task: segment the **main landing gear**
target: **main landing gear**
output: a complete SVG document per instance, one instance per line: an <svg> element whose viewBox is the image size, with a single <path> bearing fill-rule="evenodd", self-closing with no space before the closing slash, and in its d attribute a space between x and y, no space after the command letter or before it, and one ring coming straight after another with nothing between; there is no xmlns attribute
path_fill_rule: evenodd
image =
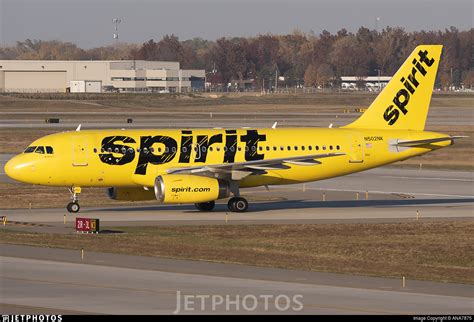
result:
<svg viewBox="0 0 474 322"><path fill-rule="evenodd" d="M79 199L78 197L81 192L81 188L79 187L73 187L69 189L69 190L71 194L71 202L67 204L67 206L66 208L69 213L78 213L80 209L80 207L79 202L78 204Z"/></svg>
<svg viewBox="0 0 474 322"><path fill-rule="evenodd" d="M212 202L196 203L195 206L199 211L205 212L208 212L213 210L215 206L215 201L210 201Z"/></svg>
<svg viewBox="0 0 474 322"><path fill-rule="evenodd" d="M228 202L228 207L229 211L234 212L242 213L247 211L249 206L248 201L244 198L240 196L239 191L239 187L237 183L231 180L230 185L230 191L235 197L230 198ZM213 210L215 206L215 201L210 201L212 202L196 203L195 206L199 211L208 212Z"/></svg>
<svg viewBox="0 0 474 322"><path fill-rule="evenodd" d="M234 212L240 212L238 213L246 212L248 208L248 202L245 198L239 197L234 197L228 200L228 207L229 211ZM195 206L199 211L205 212L209 212L213 210L215 206L215 201L211 201L211 202L200 203L196 203Z"/></svg>
<svg viewBox="0 0 474 322"><path fill-rule="evenodd" d="M228 209L233 212L238 212L243 213L241 212L246 212L248 208L248 202L245 198L241 197L234 197L228 200Z"/></svg>

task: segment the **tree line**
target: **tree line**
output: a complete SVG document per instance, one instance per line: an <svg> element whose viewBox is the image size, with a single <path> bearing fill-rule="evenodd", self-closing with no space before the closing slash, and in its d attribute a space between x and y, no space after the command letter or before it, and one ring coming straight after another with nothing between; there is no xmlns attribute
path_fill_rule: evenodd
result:
<svg viewBox="0 0 474 322"><path fill-rule="evenodd" d="M290 86L300 85L320 87L335 86L340 76L363 76L393 75L413 49L420 44L444 44L437 82L438 87L445 88L474 87L474 27L466 31L460 31L454 27L440 31L428 31L408 32L401 28L388 27L380 31L362 27L355 33L342 29L333 34L325 30L319 34L296 31L286 35L262 34L252 37L220 38L214 41L197 38L181 41L174 35L166 35L158 41L152 39L140 45L123 43L84 50L69 42L32 40L17 42L16 46L0 48L0 59L51 60L117 60L132 59L174 61L179 61L183 69L205 69L208 81L225 84L232 80L240 80L253 79L259 88L265 82L271 82L276 76L283 77L285 85Z"/></svg>

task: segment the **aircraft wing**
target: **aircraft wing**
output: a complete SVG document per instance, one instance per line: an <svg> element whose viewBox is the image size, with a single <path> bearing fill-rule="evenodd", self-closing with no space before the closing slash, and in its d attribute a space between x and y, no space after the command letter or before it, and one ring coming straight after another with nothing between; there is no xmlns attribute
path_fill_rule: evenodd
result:
<svg viewBox="0 0 474 322"><path fill-rule="evenodd" d="M290 165L311 166L321 164L318 160L323 158L334 157L345 155L345 153L329 153L325 154L317 154L302 156L279 158L241 162L216 164L212 165L194 166L188 167L170 168L166 170L168 174L182 173L216 177L219 178L234 180L240 180L251 174L264 174L268 170L276 170L289 169Z"/></svg>
<svg viewBox="0 0 474 322"><path fill-rule="evenodd" d="M408 147L414 147L428 144L452 140L463 138L465 138L468 136L450 136L446 137L437 138L420 140L415 140L409 141L411 140L403 141L399 141L393 145L397 146Z"/></svg>

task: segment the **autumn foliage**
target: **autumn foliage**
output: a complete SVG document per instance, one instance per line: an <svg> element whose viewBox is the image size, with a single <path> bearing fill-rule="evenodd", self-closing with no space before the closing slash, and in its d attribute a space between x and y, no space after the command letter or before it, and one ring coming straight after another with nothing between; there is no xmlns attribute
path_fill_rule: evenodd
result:
<svg viewBox="0 0 474 322"><path fill-rule="evenodd" d="M442 31L430 31L408 32L401 28L386 28L381 31L370 30L362 26L355 34L343 29L334 34L324 31L319 34L296 31L287 35L261 34L254 37L220 38L214 41L197 38L182 41L173 35L165 35L160 41L150 40L140 45L124 43L84 50L69 42L30 40L18 42L16 46L0 48L0 59L75 60L109 60L132 59L179 61L183 69L205 69L210 82L225 83L231 80L253 79L259 87L264 80L269 81L277 75L284 77L286 86L302 85L320 87L334 86L340 76L361 76L392 75L415 47L420 44L443 44L444 48L437 83L439 87L459 86L474 87L474 29L460 31L453 27Z"/></svg>

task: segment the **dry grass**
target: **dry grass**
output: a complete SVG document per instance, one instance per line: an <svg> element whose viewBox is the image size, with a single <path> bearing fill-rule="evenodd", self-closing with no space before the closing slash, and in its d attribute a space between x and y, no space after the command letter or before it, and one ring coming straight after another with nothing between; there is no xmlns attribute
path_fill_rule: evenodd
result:
<svg viewBox="0 0 474 322"><path fill-rule="evenodd" d="M83 248L87 251L96 251L149 256L248 264L252 265L364 275L394 277L405 276L410 279L418 279L470 283L474 283L474 250L473 245L474 221L457 221L453 222L421 222L390 224L348 224L224 226L136 227L121 228L125 234L82 235L65 235L16 232L1 230L0 235L3 243L19 244L76 249Z"/></svg>
<svg viewBox="0 0 474 322"><path fill-rule="evenodd" d="M0 209L24 209L29 208L29 204L31 203L32 208L64 208L69 201L70 195L66 187L52 187L33 185L18 183L0 183ZM116 201L109 198L106 193L106 188L83 188L80 197L80 202L81 206L105 206L109 205L114 206L129 205L133 205L133 202ZM156 205L157 201L141 201L134 204L145 205Z"/></svg>
<svg viewBox="0 0 474 322"><path fill-rule="evenodd" d="M186 95L115 94L98 95L34 94L9 94L0 95L0 111L41 111L61 112L73 110L88 111L103 111L132 110L136 111L167 108L185 110L189 108L194 110L198 107L208 110L214 110L223 106L238 106L242 105L259 106L272 109L275 105L280 106L294 106L303 105L313 107L327 106L344 108L369 106L377 95L373 93L359 92L319 92L315 94L287 94L265 95L241 93L217 94L217 99L204 94ZM473 107L474 94L434 94L430 106L439 107Z"/></svg>

